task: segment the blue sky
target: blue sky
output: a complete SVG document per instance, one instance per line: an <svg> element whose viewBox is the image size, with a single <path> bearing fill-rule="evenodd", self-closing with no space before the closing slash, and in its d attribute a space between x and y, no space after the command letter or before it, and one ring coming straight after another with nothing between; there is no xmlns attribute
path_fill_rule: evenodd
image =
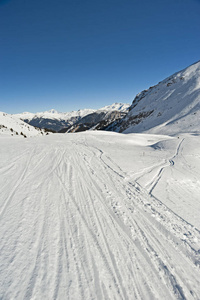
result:
<svg viewBox="0 0 200 300"><path fill-rule="evenodd" d="M131 103L136 94L177 71L186 67L200 59L200 0L111 0L54 0L28 0L0 0L0 110L9 113L16 113L26 111L34 112L47 110L54 108L60 111L69 111L84 108L97 108L117 102L126 102Z"/></svg>

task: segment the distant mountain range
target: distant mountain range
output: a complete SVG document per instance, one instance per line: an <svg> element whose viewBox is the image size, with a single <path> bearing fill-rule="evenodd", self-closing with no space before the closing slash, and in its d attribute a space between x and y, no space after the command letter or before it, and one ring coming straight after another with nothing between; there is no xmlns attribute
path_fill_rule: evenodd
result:
<svg viewBox="0 0 200 300"><path fill-rule="evenodd" d="M57 132L72 132L81 131L89 129L93 127L96 128L100 126L99 124L109 124L114 121L123 117L127 114L130 104L114 103L114 104L107 106L97 110L91 109L86 109L75 111L63 113L57 111L53 109L49 111L41 112L35 114L33 113L26 112L19 114L14 115L29 124L41 128L45 128Z"/></svg>

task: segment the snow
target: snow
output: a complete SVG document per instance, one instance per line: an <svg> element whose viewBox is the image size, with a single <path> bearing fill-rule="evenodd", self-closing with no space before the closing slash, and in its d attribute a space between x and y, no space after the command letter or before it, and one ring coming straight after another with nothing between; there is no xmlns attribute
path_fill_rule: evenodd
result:
<svg viewBox="0 0 200 300"><path fill-rule="evenodd" d="M29 139L19 139L0 135L0 184L1 188L0 207L0 299L160 299L199 299L200 291L200 221L199 217L200 205L200 140L198 134L182 134L172 137L167 135L147 134L129 134L125 135L111 132L90 131L82 133L70 134L55 134Z"/></svg>
<svg viewBox="0 0 200 300"><path fill-rule="evenodd" d="M128 112L128 110L130 106L130 104L124 103L116 103L118 102L114 103L111 105L105 106L99 109L99 110L108 111L117 111L124 112Z"/></svg>
<svg viewBox="0 0 200 300"><path fill-rule="evenodd" d="M29 137L41 135L46 133L43 130L34 128L33 126L29 125L21 120L17 117L16 116L7 114L3 112L0 112L0 135L14 136L25 137Z"/></svg>

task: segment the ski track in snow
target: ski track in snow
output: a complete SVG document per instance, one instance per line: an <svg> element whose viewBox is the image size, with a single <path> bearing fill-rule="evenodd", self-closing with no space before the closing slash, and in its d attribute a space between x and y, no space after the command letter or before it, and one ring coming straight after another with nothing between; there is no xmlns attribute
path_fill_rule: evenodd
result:
<svg viewBox="0 0 200 300"><path fill-rule="evenodd" d="M168 161L159 169L158 173L153 179L146 187L149 191L149 192L152 196L153 191L158 183L162 176L162 174L165 168L170 166L174 166L175 162L174 161L175 157L177 157L179 153L180 149L181 146L184 140L184 137L179 143L175 154L172 158L168 159ZM152 168L155 169L155 168L156 167Z"/></svg>
<svg viewBox="0 0 200 300"><path fill-rule="evenodd" d="M1 237L0 250L0 300L17 299L111 299L200 299L200 233L196 228L174 213L152 194L164 168L175 160L173 156L160 170L158 174L151 183L150 193L138 183L127 181L123 171L99 148L88 143L89 135L78 136L71 135L69 139L58 137L45 144L42 139L37 142L22 144L21 151L16 151L9 163L2 160L0 168L1 187L0 230ZM183 139L179 144L175 157L179 152Z"/></svg>

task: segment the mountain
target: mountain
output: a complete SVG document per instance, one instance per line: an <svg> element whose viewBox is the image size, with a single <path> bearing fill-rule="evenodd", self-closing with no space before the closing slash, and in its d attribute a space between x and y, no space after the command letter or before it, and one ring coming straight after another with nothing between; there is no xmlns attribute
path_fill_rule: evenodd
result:
<svg viewBox="0 0 200 300"><path fill-rule="evenodd" d="M53 109L51 109L51 110L43 112L33 113L26 112L19 114L15 114L15 116L21 119L27 123L33 126L35 126L41 128L45 128L50 130L57 131L61 130L61 129L72 125L80 119L86 115L91 113L95 111L96 110L90 109L85 109L76 111L68 112L65 113L59 112Z"/></svg>
<svg viewBox="0 0 200 300"><path fill-rule="evenodd" d="M93 113L86 116L82 118L77 122L71 126L67 128L62 129L60 132L64 133L65 132L69 133L72 132L79 132L89 130L105 130L109 125L118 120L126 116L126 112L114 111L106 111L100 110L98 111Z"/></svg>
<svg viewBox="0 0 200 300"><path fill-rule="evenodd" d="M114 104L107 106L104 107L92 113L85 116L79 120L71 126L68 127L61 130L60 132L68 132L66 133L73 132L77 132L89 130L104 130L111 124L116 121L121 119L126 116L127 113L130 106L129 104L115 103Z"/></svg>
<svg viewBox="0 0 200 300"><path fill-rule="evenodd" d="M109 127L108 130L126 133L137 133L141 132L161 134L169 134L171 135L183 132L199 132L200 104L200 61L176 73L152 87L138 94L133 101L128 114L121 120L116 122Z"/></svg>
<svg viewBox="0 0 200 300"><path fill-rule="evenodd" d="M120 118L126 116L124 115L128 112L129 104L118 103L114 103L114 104L101 108L97 110L91 109L86 109L75 111L63 113L52 109L50 111L40 112L35 114L33 113L26 112L19 114L15 114L15 116L21 119L27 123L34 126L41 128L46 128L53 131L58 132L65 132L69 130L73 127L73 128L77 127L75 125L82 123L88 129L88 124L84 124L88 119L82 119L87 116L94 114L91 118L95 119L94 115L96 115L97 121L92 123L92 125L89 121L89 125L93 126L98 122L103 121L108 115L109 117L109 113L114 111L118 112L116 118L114 118L112 113L112 121L116 120L116 119L120 114ZM108 121L107 124L111 124Z"/></svg>
<svg viewBox="0 0 200 300"><path fill-rule="evenodd" d="M7 114L3 112L0 112L0 135L17 136L29 137L41 135L45 134L45 131L40 129L41 128L36 128L28 124L21 120L17 117L13 115Z"/></svg>

